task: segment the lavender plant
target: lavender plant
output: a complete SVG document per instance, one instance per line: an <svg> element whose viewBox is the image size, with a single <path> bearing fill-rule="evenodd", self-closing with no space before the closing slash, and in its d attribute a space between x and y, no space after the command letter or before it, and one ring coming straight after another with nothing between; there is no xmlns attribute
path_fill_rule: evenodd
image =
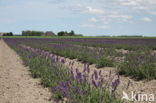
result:
<svg viewBox="0 0 156 103"><path fill-rule="evenodd" d="M54 95L52 96L54 97L56 102L61 101L69 103L122 103L122 101L114 96L114 93L118 86L120 81L119 77L113 81L111 82L112 86L112 92L110 91L108 86L105 85L105 78L102 77L101 71L94 71L91 79L89 79L90 71L89 65L87 64L84 65L84 69L82 73L77 69L70 69L61 65L65 63L65 60L58 57L50 53L40 49L37 49L29 47L23 47L18 40L11 40L5 39L5 40L9 46L13 48L19 54L23 60L25 65L29 66L33 77L41 78L42 84L47 87L51 88L52 91ZM73 65L73 62L70 64Z"/></svg>
<svg viewBox="0 0 156 103"><path fill-rule="evenodd" d="M156 79L156 56L151 54L151 52L149 51L137 51L139 52L134 52L130 53L127 55L125 60L118 68L119 73L122 74L123 74L134 77L135 78L140 80L141 79L148 79L146 80Z"/></svg>

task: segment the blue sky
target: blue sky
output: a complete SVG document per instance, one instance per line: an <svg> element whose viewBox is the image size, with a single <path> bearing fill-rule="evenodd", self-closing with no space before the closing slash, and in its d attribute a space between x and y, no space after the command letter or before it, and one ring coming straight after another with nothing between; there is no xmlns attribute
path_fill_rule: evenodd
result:
<svg viewBox="0 0 156 103"><path fill-rule="evenodd" d="M23 30L32 30L49 31L53 31L56 33L59 31L66 30L68 31L73 30L77 33L83 34L87 36L106 35L137 35L152 36L156 36L156 0L0 0L0 32L11 32L19 34Z"/></svg>

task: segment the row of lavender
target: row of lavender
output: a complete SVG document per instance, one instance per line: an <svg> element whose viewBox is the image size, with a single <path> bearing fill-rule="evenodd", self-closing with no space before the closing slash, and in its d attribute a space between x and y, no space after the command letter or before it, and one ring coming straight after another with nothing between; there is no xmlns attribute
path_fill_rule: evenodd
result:
<svg viewBox="0 0 156 103"><path fill-rule="evenodd" d="M92 63L96 64L97 67L116 66L119 74L123 74L125 75L134 77L136 79L146 79L150 80L152 79L156 79L156 54L154 50L155 50L156 44L156 39L108 39L94 38L86 39L37 39L37 41L34 38L34 42L32 45L32 43L29 45L39 48L47 50L59 55L72 58L72 59L75 58L83 62L86 62L92 64ZM122 51L118 53L116 49L119 49L119 45L122 49L128 48L129 51L125 54L122 53ZM87 46L94 46L91 44L93 44L98 47L100 43L102 47L104 46L104 48L93 48ZM43 45L41 46L40 47L37 43L37 46L33 46L35 45L35 41L41 44ZM83 45L85 45L86 43L87 47ZM125 58L124 60L122 59Z"/></svg>
<svg viewBox="0 0 156 103"><path fill-rule="evenodd" d="M118 68L118 73L120 74L124 74L139 79L156 79L156 63L155 65L156 59L156 53L152 50L155 48L151 48L155 43L155 39L151 39L151 41L147 39L138 39L139 40L143 42L144 40L144 43L143 44L139 44L139 48L136 50L129 51L128 53L124 54L121 52L117 52L115 48L110 47L104 48L94 48L83 46L75 45L75 42L78 40L76 39L75 41L71 39L64 40L66 39L31 39L33 38L25 39L19 39L15 38L17 39L12 39L10 40L15 40L19 43L17 44L23 44L28 45L35 48L39 48L43 50L48 51L55 54L73 59L77 59L83 62L92 64L92 63L96 64L97 67L114 66L117 66ZM125 40L115 39L116 42L118 40L119 44L120 42ZM68 42L67 44L67 40L70 40L72 40L72 42L72 44L69 44L71 41ZM129 39L127 40L127 39L124 41L130 41ZM133 45L131 45L129 46L133 48ZM94 41L97 39L93 40L95 39L90 39ZM126 58L123 60L121 59ZM79 41L81 40L82 42L81 38ZM136 40L137 43L137 39L134 40ZM141 59L138 58L142 57L141 58Z"/></svg>
<svg viewBox="0 0 156 103"><path fill-rule="evenodd" d="M104 42L105 41L111 41L111 39L106 40L100 39L87 39L84 41L85 39L75 39L75 41L72 39L40 39L30 39L32 38L26 39L19 39L15 38L17 39L12 39L10 40L15 40L20 44L24 44L34 48L38 48L55 54L73 59L77 59L85 63L94 64L96 64L97 67L116 66L119 74L124 74L139 79L146 79L150 80L152 79L156 79L156 54L153 50L155 45L156 44L155 39L136 39L132 40L132 43L130 43L130 39L121 39L123 40L118 39L114 39L114 44L112 43L117 49L116 44L125 43L120 45L126 45L131 44L130 47L132 48L135 46L135 42L139 43L143 43L141 44L136 44L138 46L137 50L129 50L127 53L123 54L122 51L118 52L115 48L106 43L108 47L104 48L95 48L84 46L76 45L75 42L82 42L82 44L87 42L90 40L90 42L96 41L96 42L100 40ZM118 43L115 42L119 41L118 42ZM72 43L72 44L69 43L73 42ZM70 40L72 41L67 41Z"/></svg>
<svg viewBox="0 0 156 103"><path fill-rule="evenodd" d="M114 48L120 48L124 49L122 48L129 50L135 50L139 48L142 48L147 47L152 49L156 49L156 39L152 38L154 39L146 39L148 38L141 39L137 38L139 39L136 38L132 39L125 39L113 38L115 39L111 38L60 38L62 39L58 38L51 39L53 38L49 39L46 39L46 41L50 42L68 44L72 44L72 45L74 44L81 45L85 46L83 45L94 47L100 47L104 48L106 47L110 47L110 46ZM44 39L40 39L41 41Z"/></svg>
<svg viewBox="0 0 156 103"><path fill-rule="evenodd" d="M121 103L121 101L120 100L116 98L116 96L115 92L120 82L120 79L118 75L117 78L112 79L111 76L111 72L109 76L110 78L106 80L101 74L101 71L97 71L95 70L93 74L90 74L90 69L88 64L86 64L85 63L83 72L81 72L77 69L69 69L63 66L64 62L65 61L61 59L57 56L49 52L40 49L36 49L31 47L25 46L20 41L16 39L4 39L7 44L19 53L19 54L23 60L26 66L29 66L33 77L40 77L42 81L43 84L48 87L52 88L52 92L54 93L54 97L56 101L65 101L68 103ZM89 79L89 75L92 75L92 78ZM73 63L69 64L73 66ZM107 80L113 80L108 82Z"/></svg>
<svg viewBox="0 0 156 103"><path fill-rule="evenodd" d="M116 62L116 57L121 57L124 55L120 52L118 52L113 48L94 48L83 46L75 45L71 44L55 43L54 39L26 39L22 38L24 39L16 39L19 43L23 44L28 45L35 48L39 48L44 50L49 51L53 53L61 56L70 58L71 59L77 59L82 62L84 63L95 64L96 64L97 67L106 67L110 66L112 67Z"/></svg>

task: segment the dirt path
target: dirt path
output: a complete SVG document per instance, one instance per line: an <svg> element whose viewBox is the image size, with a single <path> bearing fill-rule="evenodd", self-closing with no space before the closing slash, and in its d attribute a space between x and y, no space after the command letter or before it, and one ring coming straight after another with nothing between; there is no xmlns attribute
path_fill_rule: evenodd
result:
<svg viewBox="0 0 156 103"><path fill-rule="evenodd" d="M30 75L30 73L27 68L22 65L22 62L17 54L4 43L4 41L0 40L0 103L52 103L52 101L49 101L49 99L51 95L47 88L43 88L40 84L40 81L37 79L33 79Z"/></svg>

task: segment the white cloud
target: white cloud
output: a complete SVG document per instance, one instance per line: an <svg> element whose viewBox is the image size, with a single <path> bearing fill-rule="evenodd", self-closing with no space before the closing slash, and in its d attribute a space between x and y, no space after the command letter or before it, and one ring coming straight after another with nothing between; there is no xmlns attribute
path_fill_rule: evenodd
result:
<svg viewBox="0 0 156 103"><path fill-rule="evenodd" d="M110 24L112 22L123 22L132 21L130 20L134 17L131 15L120 14L116 13L118 14L109 14L101 16L98 20L99 22L103 22L103 24Z"/></svg>
<svg viewBox="0 0 156 103"><path fill-rule="evenodd" d="M120 0L120 4L124 6L135 6L139 5L140 0Z"/></svg>
<svg viewBox="0 0 156 103"><path fill-rule="evenodd" d="M149 14L156 15L156 11L150 11Z"/></svg>
<svg viewBox="0 0 156 103"><path fill-rule="evenodd" d="M133 9L138 10L146 10L150 9L144 6L139 6L141 5L133 7Z"/></svg>
<svg viewBox="0 0 156 103"><path fill-rule="evenodd" d="M79 26L87 28L92 28L96 26L93 24L83 24Z"/></svg>
<svg viewBox="0 0 156 103"><path fill-rule="evenodd" d="M156 0L120 0L119 3L122 7L127 8L129 8L129 12L130 11L133 13L137 13L135 12L145 14L150 14L151 11L155 11L156 9Z"/></svg>
<svg viewBox="0 0 156 103"><path fill-rule="evenodd" d="M92 22L96 23L98 20L97 19L93 17L94 18L90 18L89 21Z"/></svg>
<svg viewBox="0 0 156 103"><path fill-rule="evenodd" d="M140 20L147 22L151 22L152 20L152 19L148 17L145 17Z"/></svg>
<svg viewBox="0 0 156 103"><path fill-rule="evenodd" d="M75 5L74 5L67 7L67 8L75 13L75 12L79 13L90 14L104 14L105 13L103 9L98 9L90 6L86 6L79 4Z"/></svg>
<svg viewBox="0 0 156 103"><path fill-rule="evenodd" d="M153 5L154 4L156 4L156 0L148 0L149 3Z"/></svg>
<svg viewBox="0 0 156 103"><path fill-rule="evenodd" d="M93 7L88 6L86 7L86 11L87 13L96 14L103 14L104 12L104 10L100 9L93 8Z"/></svg>
<svg viewBox="0 0 156 103"><path fill-rule="evenodd" d="M98 27L101 29L104 29L105 30L109 28L107 25L103 25Z"/></svg>
<svg viewBox="0 0 156 103"><path fill-rule="evenodd" d="M156 0L116 0L112 2L113 1L107 0L88 0L84 1L80 0L76 2L80 4L73 5L73 8L76 8L77 13L84 15L87 17L88 15L88 22L91 23L95 24L99 26L100 25L108 25L112 23L134 23L135 20L137 20L136 17L142 15L142 19L145 15L147 16L152 15L156 15ZM147 21L149 22L152 21L146 18L144 21ZM91 15L92 17L92 18L90 17ZM103 5L104 4L106 5Z"/></svg>
<svg viewBox="0 0 156 103"><path fill-rule="evenodd" d="M108 17L113 18L127 19L125 20L129 19L132 19L132 16L130 15L111 15Z"/></svg>

